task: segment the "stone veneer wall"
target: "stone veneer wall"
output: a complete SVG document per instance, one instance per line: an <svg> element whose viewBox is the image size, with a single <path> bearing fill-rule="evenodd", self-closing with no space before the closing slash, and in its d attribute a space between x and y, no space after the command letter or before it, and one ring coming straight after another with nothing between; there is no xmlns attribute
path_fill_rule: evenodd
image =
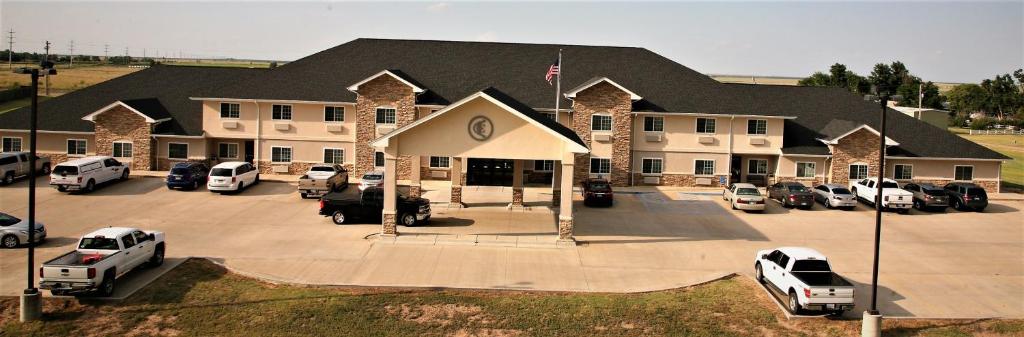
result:
<svg viewBox="0 0 1024 337"><path fill-rule="evenodd" d="M415 95L410 87L390 76L383 75L360 86L357 101L356 113L355 176L361 177L363 173L373 170L375 149L369 145L369 142L376 138L376 108L383 106L394 107L396 111L396 128L399 128L416 120ZM410 156L403 156L398 159L396 167L398 180L408 179L412 171Z"/></svg>
<svg viewBox="0 0 1024 337"><path fill-rule="evenodd" d="M198 162L206 164L208 167L212 167L213 163L209 160L197 159L192 159L184 160L180 159L158 158L156 160L156 170L163 171L169 171L172 166L178 163L185 162Z"/></svg>
<svg viewBox="0 0 1024 337"><path fill-rule="evenodd" d="M420 166L420 180L431 180L446 181L450 180L451 174L451 168L430 168L426 166ZM441 171L445 172L445 177L441 178L432 177L431 172L434 171Z"/></svg>
<svg viewBox="0 0 1024 337"><path fill-rule="evenodd" d="M153 170L154 158L152 151L155 142L151 136L151 128L144 118L122 106L118 105L109 110L96 116L94 120L95 128L95 143L97 155L112 156L113 141L132 141L132 157L131 170Z"/></svg>
<svg viewBox="0 0 1024 337"><path fill-rule="evenodd" d="M831 174L831 183L845 185L849 184L849 165L854 163L861 162L868 164L869 167L868 172L868 177L877 177L879 168L878 156L879 142L878 136L864 129L862 129L841 139L838 144L830 146L832 151Z"/></svg>
<svg viewBox="0 0 1024 337"><path fill-rule="evenodd" d="M573 104L573 128L585 143L591 144L591 116L596 113L610 113L612 117L612 143L610 183L614 186L628 186L631 166L631 132L633 119L631 115L632 103L629 94L606 82L601 82L577 94ZM589 176L590 156L576 156L574 168L574 182L579 183Z"/></svg>
<svg viewBox="0 0 1024 337"><path fill-rule="evenodd" d="M685 187L718 187L725 186L720 184L721 178L727 178L727 175L718 175L706 178L712 179L712 184L708 185L696 185L695 182L696 176L689 174L661 174L660 184L647 184L643 183L643 174L638 173L634 173L634 184L638 186L662 186Z"/></svg>
<svg viewBox="0 0 1024 337"><path fill-rule="evenodd" d="M288 164L278 163L272 163L269 161L259 161L259 173L265 175L275 174L279 174L300 175L308 171L311 166L316 164L315 163L297 162L293 162ZM280 165L287 165L289 168L287 173L277 173L273 172L273 166L278 166Z"/></svg>

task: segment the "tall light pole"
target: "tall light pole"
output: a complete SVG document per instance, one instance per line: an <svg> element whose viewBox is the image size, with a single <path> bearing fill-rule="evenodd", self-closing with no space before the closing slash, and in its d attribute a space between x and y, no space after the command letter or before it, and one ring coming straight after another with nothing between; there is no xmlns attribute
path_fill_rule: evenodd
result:
<svg viewBox="0 0 1024 337"><path fill-rule="evenodd" d="M14 70L14 73L30 75L32 88L30 120L30 134L29 139L30 143L29 166L31 173L29 181L28 202L28 221L29 225L28 236L27 273L27 286L22 295L20 301L21 308L19 321L26 322L40 319L42 312L41 294L35 286L34 273L34 254L36 226L35 213L36 167L37 145L38 93L39 77L48 77L57 73L53 63L44 59L40 64L40 68L21 68Z"/></svg>

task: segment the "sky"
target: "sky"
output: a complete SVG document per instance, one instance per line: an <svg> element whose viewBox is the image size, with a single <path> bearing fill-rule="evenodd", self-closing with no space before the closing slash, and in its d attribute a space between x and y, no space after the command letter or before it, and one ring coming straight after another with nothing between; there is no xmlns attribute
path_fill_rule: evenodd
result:
<svg viewBox="0 0 1024 337"><path fill-rule="evenodd" d="M903 61L915 75L935 82L975 82L1024 67L1024 1L984 2L725 2L367 2L81 2L24 2L0 0L0 27L4 31L1 50L7 48L7 31L14 30L14 51L41 51L45 40L51 41L53 53L68 54L73 39L75 54L104 55L104 47L113 55L153 56L224 57L291 61L360 37L414 39L627 46L646 48L703 73L769 76L806 76L838 62L865 76L877 62Z"/></svg>

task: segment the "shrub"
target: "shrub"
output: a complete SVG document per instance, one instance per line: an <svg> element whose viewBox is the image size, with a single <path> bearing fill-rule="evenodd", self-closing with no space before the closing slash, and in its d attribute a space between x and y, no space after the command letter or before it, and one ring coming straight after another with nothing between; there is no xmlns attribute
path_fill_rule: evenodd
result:
<svg viewBox="0 0 1024 337"><path fill-rule="evenodd" d="M970 129L979 130L984 130L990 128L998 122L994 119L989 117L980 117L982 118L977 118L971 121L970 125Z"/></svg>

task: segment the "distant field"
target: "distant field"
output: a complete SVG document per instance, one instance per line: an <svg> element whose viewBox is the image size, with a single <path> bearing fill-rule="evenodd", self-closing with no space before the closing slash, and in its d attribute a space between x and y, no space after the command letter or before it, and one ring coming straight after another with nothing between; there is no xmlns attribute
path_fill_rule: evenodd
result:
<svg viewBox="0 0 1024 337"><path fill-rule="evenodd" d="M962 137L987 147L995 151L1003 154L1014 159L1003 163L1001 176L1004 188L1008 188L1020 190L1024 190L1024 136L1018 135L970 135L959 129L951 128L952 131Z"/></svg>
<svg viewBox="0 0 1024 337"><path fill-rule="evenodd" d="M83 88L88 86L140 70L142 68L131 68L122 66L94 65L71 68L57 68L58 73L50 78L50 83L51 95L58 94ZM0 71L0 87L7 88L17 85L30 85L30 79L28 75L18 74L8 71ZM44 80L40 78L40 93L43 93L44 87Z"/></svg>
<svg viewBox="0 0 1024 337"><path fill-rule="evenodd" d="M734 75L708 75L721 82L726 83L764 84L773 85L791 85L795 86L802 78L798 77L774 77L770 76L766 77L758 77ZM949 91L956 85L961 83L957 83L935 82L936 85L942 93Z"/></svg>
<svg viewBox="0 0 1024 337"><path fill-rule="evenodd" d="M271 62L267 61L232 60L231 60L168 60L163 62L163 64L170 65L195 66L227 67L259 68L268 68ZM284 62L279 62L280 66Z"/></svg>

